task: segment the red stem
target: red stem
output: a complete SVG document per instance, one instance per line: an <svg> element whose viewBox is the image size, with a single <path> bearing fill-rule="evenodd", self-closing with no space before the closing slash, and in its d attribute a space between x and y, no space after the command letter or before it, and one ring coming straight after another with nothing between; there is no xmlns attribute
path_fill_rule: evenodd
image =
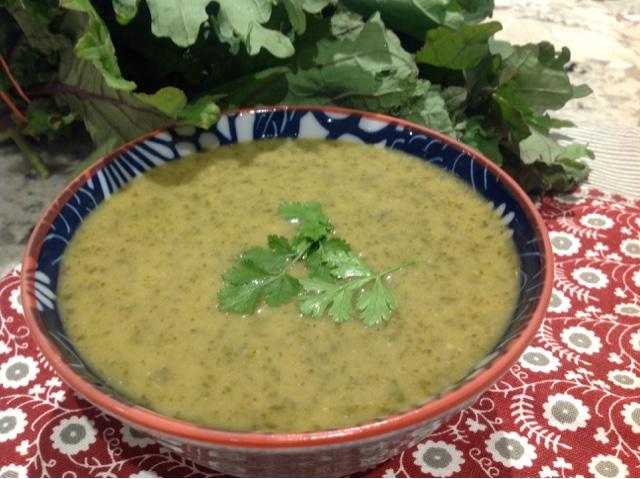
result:
<svg viewBox="0 0 640 479"><path fill-rule="evenodd" d="M28 97L24 92L10 70L9 66L2 55L0 53L0 64L8 77L10 81L18 93L21 97L27 104L30 103L30 99Z"/></svg>
<svg viewBox="0 0 640 479"><path fill-rule="evenodd" d="M27 119L21 111L17 107L13 101L6 92L0 90L0 97L4 102L19 119L23 122L27 122Z"/></svg>

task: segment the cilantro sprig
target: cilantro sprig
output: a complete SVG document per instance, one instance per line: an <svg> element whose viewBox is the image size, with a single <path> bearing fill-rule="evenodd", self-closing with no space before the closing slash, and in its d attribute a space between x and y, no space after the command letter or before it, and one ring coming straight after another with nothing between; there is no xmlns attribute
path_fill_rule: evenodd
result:
<svg viewBox="0 0 640 479"><path fill-rule="evenodd" d="M328 316L338 324L350 319L356 310L361 321L368 326L378 325L389 320L397 304L392 292L384 284L384 277L415 263L407 263L375 273L344 239L335 236L333 225L316 202L285 202L280 204L278 212L280 217L297 225L297 234L290 240L282 236L270 235L266 247L253 247L240 254L234 266L223 273L225 284L218 292L218 304L221 311L240 314L253 314L264 299L268 306L275 307L289 303L299 296L299 309L302 314L314 317ZM306 277L297 278L289 273L297 263L303 263L308 273Z"/></svg>

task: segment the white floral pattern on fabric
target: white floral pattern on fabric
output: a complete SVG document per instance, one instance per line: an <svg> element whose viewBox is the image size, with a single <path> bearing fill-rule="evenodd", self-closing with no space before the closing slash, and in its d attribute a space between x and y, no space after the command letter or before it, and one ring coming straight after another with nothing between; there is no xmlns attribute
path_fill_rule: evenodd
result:
<svg viewBox="0 0 640 479"><path fill-rule="evenodd" d="M639 269L632 274L632 280L635 286L639 288L640 288L640 269Z"/></svg>
<svg viewBox="0 0 640 479"><path fill-rule="evenodd" d="M637 317L640 317L640 306L632 303L620 303L615 306L614 311L618 314Z"/></svg>
<svg viewBox="0 0 640 479"><path fill-rule="evenodd" d="M624 389L632 390L640 388L640 377L639 377L631 371L619 370L611 370L607 375L608 379L614 384Z"/></svg>
<svg viewBox="0 0 640 479"><path fill-rule="evenodd" d="M608 357L608 360L613 363L616 364L622 364L624 361L622 357L617 353L613 352L611 352Z"/></svg>
<svg viewBox="0 0 640 479"><path fill-rule="evenodd" d="M600 479L622 478L628 476L628 469L625 463L615 456L599 454L591 459L588 465L588 470L595 478Z"/></svg>
<svg viewBox="0 0 640 479"><path fill-rule="evenodd" d="M620 247L620 251L625 255L631 258L635 259L640 258L640 240L636 239L626 239L621 242Z"/></svg>
<svg viewBox="0 0 640 479"><path fill-rule="evenodd" d="M462 453L454 446L443 441L432 441L430 440L418 445L416 450L413 453L414 463L419 466L422 472L428 474L438 477L448 477L455 473L460 471L464 460Z"/></svg>
<svg viewBox="0 0 640 479"><path fill-rule="evenodd" d="M552 353L543 348L530 346L524 352L519 361L522 367L538 373L548 373L557 370L560 364L559 359L555 357Z"/></svg>
<svg viewBox="0 0 640 479"><path fill-rule="evenodd" d="M571 302L569 298L561 291L554 288L552 294L548 307L548 311L554 313L564 313L568 312L571 308Z"/></svg>
<svg viewBox="0 0 640 479"><path fill-rule="evenodd" d="M41 394L45 392L47 390L40 384L35 384L28 390L28 394L32 396L37 397Z"/></svg>
<svg viewBox="0 0 640 479"><path fill-rule="evenodd" d="M569 470L573 469L573 465L572 464L567 462L563 457L558 457L553 463L553 467L560 469L565 469Z"/></svg>
<svg viewBox="0 0 640 479"><path fill-rule="evenodd" d="M595 229L609 229L613 227L614 223L612 219L602 214L596 213L590 213L585 215L580 218L580 223L584 226Z"/></svg>
<svg viewBox="0 0 640 479"><path fill-rule="evenodd" d="M51 439L53 447L64 454L73 455L88 450L91 444L93 444L96 440L97 433L91 421L86 416L72 416L62 420L58 425L54 427L51 435Z"/></svg>
<svg viewBox="0 0 640 479"><path fill-rule="evenodd" d="M28 385L32 381L36 378L39 372L39 367L36 361L32 358L28 356L16 355L3 363L0 367L0 386L10 389L14 389Z"/></svg>
<svg viewBox="0 0 640 479"><path fill-rule="evenodd" d="M625 404L623 408L622 415L625 424L631 426L632 433L640 434L640 402L635 402L635 401L628 404Z"/></svg>
<svg viewBox="0 0 640 479"><path fill-rule="evenodd" d="M28 471L26 467L22 465L9 464L4 466L0 467L0 478L18 478L20 479L29 477Z"/></svg>
<svg viewBox="0 0 640 479"><path fill-rule="evenodd" d="M632 349L636 351L640 351L640 330L634 332L630 337L629 343Z"/></svg>
<svg viewBox="0 0 640 479"><path fill-rule="evenodd" d="M127 425L123 425L120 429L123 441L128 445L132 447L145 447L155 443L153 439L146 434L131 427Z"/></svg>
<svg viewBox="0 0 640 479"><path fill-rule="evenodd" d="M596 434L593 435L594 440L595 440L603 444L607 444L610 442L608 438L608 434L607 433L603 427L598 427L596 430Z"/></svg>
<svg viewBox="0 0 640 479"><path fill-rule="evenodd" d="M560 477L559 473L557 471L546 465L545 464L540 471L539 476L542 478L556 478Z"/></svg>
<svg viewBox="0 0 640 479"><path fill-rule="evenodd" d="M494 459L508 467L519 469L532 466L532 462L537 456L534 446L529 443L526 437L522 436L515 432L495 431L490 436L485 442L488 451Z"/></svg>
<svg viewBox="0 0 640 479"><path fill-rule="evenodd" d="M567 346L575 351L589 355L596 353L602 348L602 343L599 337L592 331L580 326L573 326L564 329L561 334L561 339Z"/></svg>
<svg viewBox="0 0 640 479"><path fill-rule="evenodd" d="M65 398L66 394L64 390L58 390L50 393L49 397L54 403L58 403L62 402Z"/></svg>
<svg viewBox="0 0 640 479"><path fill-rule="evenodd" d="M11 349L4 341L0 340L0 354L5 354L11 352Z"/></svg>
<svg viewBox="0 0 640 479"><path fill-rule="evenodd" d="M17 289L12 290L9 297L9 301L10 307L20 315L24 314L24 312L20 296L20 288L15 288Z"/></svg>
<svg viewBox="0 0 640 479"><path fill-rule="evenodd" d="M159 476L154 471L146 470L142 470L138 472L130 475L128 476L131 478L156 478Z"/></svg>
<svg viewBox="0 0 640 479"><path fill-rule="evenodd" d="M482 431L486 430L487 426L471 418L467 418L465 422L471 432L475 432Z"/></svg>
<svg viewBox="0 0 640 479"><path fill-rule="evenodd" d="M19 435L23 433L27 425L27 416L20 408L11 408L0 411L0 443L1 443L16 439Z"/></svg>
<svg viewBox="0 0 640 479"><path fill-rule="evenodd" d="M15 449L20 455L25 456L29 453L29 451L31 443L27 440L25 439L20 442L20 443Z"/></svg>
<svg viewBox="0 0 640 479"><path fill-rule="evenodd" d="M572 256L578 253L581 247L581 242L578 237L569 233L561 232L550 232L549 235L553 251L557 256Z"/></svg>
<svg viewBox="0 0 640 479"><path fill-rule="evenodd" d="M572 272L572 276L579 284L588 288L601 289L605 287L609 284L609 280L606 274L599 269L591 267L581 267L576 269Z"/></svg>
<svg viewBox="0 0 640 479"><path fill-rule="evenodd" d="M543 407L544 411L543 415L550 425L561 431L576 431L587 426L587 422L591 417L588 407L580 400L571 395L564 393L560 393L548 397Z"/></svg>
<svg viewBox="0 0 640 479"><path fill-rule="evenodd" d="M53 388L62 386L62 382L60 380L57 376L53 376L45 382L45 384L48 388L49 387Z"/></svg>

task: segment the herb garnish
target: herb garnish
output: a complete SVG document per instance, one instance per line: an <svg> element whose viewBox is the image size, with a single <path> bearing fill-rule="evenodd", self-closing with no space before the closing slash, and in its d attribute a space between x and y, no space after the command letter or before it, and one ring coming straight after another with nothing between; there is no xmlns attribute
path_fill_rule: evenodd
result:
<svg viewBox="0 0 640 479"><path fill-rule="evenodd" d="M343 322L352 317L355 308L359 313L359 317L368 327L388 321L396 307L396 302L392 293L383 283L384 277L398 270L416 263L406 263L375 274L360 256L355 253L347 242L333 234L334 227L316 202L285 202L280 204L279 217L298 225L297 234L290 240L282 236L270 235L268 239L268 248L253 247L240 254L235 265L222 274L226 285L217 292L220 311L242 314L254 313L263 298L270 307L283 305L290 302L303 291L299 304L300 311L305 315L319 317L326 314L337 323ZM309 274L302 278L296 278L289 273L293 266L299 263L303 263Z"/></svg>

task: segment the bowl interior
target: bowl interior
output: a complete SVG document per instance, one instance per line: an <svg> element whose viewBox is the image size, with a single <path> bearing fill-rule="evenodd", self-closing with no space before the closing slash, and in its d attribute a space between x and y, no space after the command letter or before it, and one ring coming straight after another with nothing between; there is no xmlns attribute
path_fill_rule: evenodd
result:
<svg viewBox="0 0 640 479"><path fill-rule="evenodd" d="M164 162L174 161L188 154L232 143L272 138L323 138L342 141L356 141L402 151L442 168L461 179L492 203L510 229L520 257L520 288L518 302L507 329L493 351L462 380L448 389L454 389L489 367L521 333L530 320L543 295L545 279L545 253L542 239L543 234L533 220L530 203L527 207L505 180L504 173L473 151L432 132L391 118L349 111L306 108L265 108L226 114L211 130L202 130L191 127L180 127L155 133L124 146L89 169L68 186L46 211L33 234L23 264L25 305L35 319L36 325L55 345L60 355L73 372L95 387L127 405L130 401L107 385L87 367L65 334L57 308L56 293L60 263L71 238L85 217L127 182Z"/></svg>

